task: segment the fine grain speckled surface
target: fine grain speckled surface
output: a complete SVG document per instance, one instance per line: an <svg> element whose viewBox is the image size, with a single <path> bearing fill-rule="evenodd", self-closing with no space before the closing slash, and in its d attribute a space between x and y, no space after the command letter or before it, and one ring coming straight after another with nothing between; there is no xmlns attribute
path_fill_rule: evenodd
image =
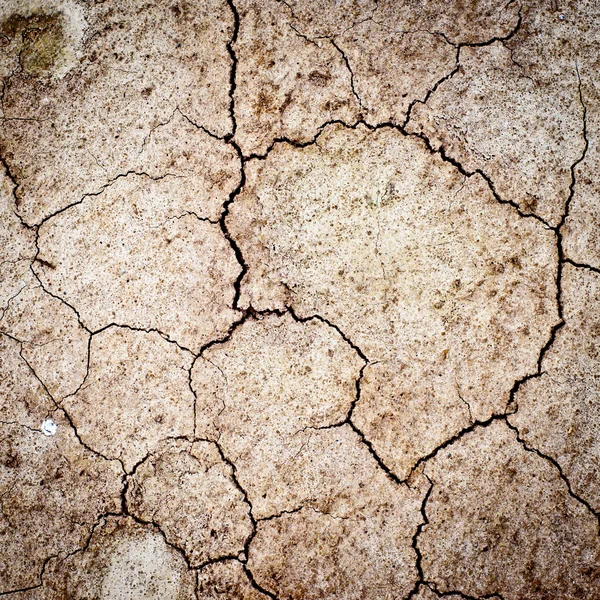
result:
<svg viewBox="0 0 600 600"><path fill-rule="evenodd" d="M596 0L167 0L4 0L0 10L0 595L19 600L595 600L600 594L600 7Z"/></svg>

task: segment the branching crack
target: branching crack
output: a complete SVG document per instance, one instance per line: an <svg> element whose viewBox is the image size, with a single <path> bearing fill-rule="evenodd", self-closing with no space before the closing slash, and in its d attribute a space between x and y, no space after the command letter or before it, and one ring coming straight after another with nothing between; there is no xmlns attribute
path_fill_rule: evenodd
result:
<svg viewBox="0 0 600 600"><path fill-rule="evenodd" d="M435 83L433 87L427 91L423 100L416 99L411 102L407 110L404 122L403 122L401 127L405 130L409 122L413 109L416 104L426 104L433 93L438 89L441 84L450 79L460 70L460 46L456 50L455 67Z"/></svg>
<svg viewBox="0 0 600 600"><path fill-rule="evenodd" d="M568 264L572 266L580 269L584 269L595 273L600 275L600 268L588 264L577 262L569 258L564 258L563 261L564 264Z"/></svg>
<svg viewBox="0 0 600 600"><path fill-rule="evenodd" d="M45 558L43 562L42 567L38 576L39 582L33 585L11 590L0 592L0 597L5 596L21 593L25 593L42 587L43 583L43 578L46 571L49 563L60 556L55 554Z"/></svg>
<svg viewBox="0 0 600 600"><path fill-rule="evenodd" d="M126 324L121 324L112 322L90 333L92 337L102 333L111 328L126 329L135 332L141 332L149 334L152 333L156 333L166 341L177 346L180 350L193 356L196 356L194 352L173 339L167 334L156 328L146 328L133 326Z"/></svg>
<svg viewBox="0 0 600 600"><path fill-rule="evenodd" d="M161 526L154 518L150 519L143 518L130 509L127 498L132 482L140 466L155 456L155 452L150 452L136 462L128 473L124 476L124 483L121 494L121 511L119 515L129 517L138 523L147 526L152 526L163 538L166 544L180 554L186 563L188 569L193 570L200 570L209 565L230 560L239 560L238 555L224 555L208 559L198 564L193 564L187 554L186 549L173 542ZM179 436L171 438L166 438L170 440L182 440L190 444L190 448L181 452L191 452L191 447L194 443L201 442L206 442L216 446L223 461L231 467L231 464L223 458L219 448L215 441L195 437L191 439L186 436ZM232 477L232 481L236 482L235 477Z"/></svg>
<svg viewBox="0 0 600 600"><path fill-rule="evenodd" d="M39 228L51 219L75 206L82 204L87 198L94 197L101 195L106 189L110 187L119 180L134 175L134 176L145 177L153 181L159 181L169 177L180 178L184 178L184 176L174 173L169 172L156 176L151 175L145 171L129 170L125 172L117 175L101 186L98 190L84 194L80 199L65 206L44 217L41 221L31 228L35 227Z"/></svg>
<svg viewBox="0 0 600 600"><path fill-rule="evenodd" d="M534 454L552 464L558 472L560 477L566 485L569 495L574 499L585 507L596 519L598 523L598 532L600 536L600 513L593 508L588 501L576 494L573 490L570 482L564 473L558 461L552 457L529 445L523 440L517 427L506 420L507 426L515 432L518 441L526 451Z"/></svg>
<svg viewBox="0 0 600 600"><path fill-rule="evenodd" d="M214 441L221 458L231 469L231 477L235 486L242 495L244 502L249 506L249 516L252 526L252 530L245 541L243 550L244 558L242 562L245 573L251 585L259 592L266 595L274 600L277 600L277 596L264 588L257 582L247 562L251 544L257 533L257 520L254 516L253 511L253 507L245 488L240 484L235 463L226 456L218 441Z"/></svg>
<svg viewBox="0 0 600 600"><path fill-rule="evenodd" d="M553 328L550 338L547 343L542 349L539 356L537 373L518 382L511 393L511 401L515 407L515 411L519 409L513 396L523 382L534 377L539 377L543 372L543 361L546 354L553 344L560 329L565 325L564 310L562 303L562 278L564 265L569 264L577 268L587 268L592 271L599 272L594 268L576 263L565 257L563 246L562 228L569 214L570 206L575 193L576 183L576 168L585 159L589 146L589 141L587 135L587 108L583 97L581 77L577 64L576 69L578 81L579 100L582 108L582 136L584 141L582 153L571 166L571 183L569 187L569 194L561 220L554 230L557 237L558 261L556 282L557 286L556 301L560 322ZM518 428L506 419L506 423L516 434L518 440L526 451L533 453L550 463L555 467L566 486L570 496L583 505L597 519L600 533L600 513L593 508L589 502L575 493L570 482L564 473L560 464L556 459L527 444L521 437Z"/></svg>
<svg viewBox="0 0 600 600"><path fill-rule="evenodd" d="M359 105L361 109L365 108L361 98L358 93L356 89L356 85L354 73L348 58L346 54L332 37L330 40L331 43L341 56L345 64L350 76L350 83L352 92Z"/></svg>

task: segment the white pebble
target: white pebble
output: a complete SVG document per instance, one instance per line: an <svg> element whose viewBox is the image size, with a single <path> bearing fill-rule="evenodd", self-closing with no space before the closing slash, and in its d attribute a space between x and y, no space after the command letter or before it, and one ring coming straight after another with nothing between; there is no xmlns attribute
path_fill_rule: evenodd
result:
<svg viewBox="0 0 600 600"><path fill-rule="evenodd" d="M41 428L43 433L47 436L52 436L56 434L57 430L57 426L51 419L47 419L43 421Z"/></svg>

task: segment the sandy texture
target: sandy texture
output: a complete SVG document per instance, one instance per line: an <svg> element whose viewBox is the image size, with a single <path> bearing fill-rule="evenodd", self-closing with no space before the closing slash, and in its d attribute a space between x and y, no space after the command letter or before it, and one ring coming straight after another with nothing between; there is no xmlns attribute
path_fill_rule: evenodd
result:
<svg viewBox="0 0 600 600"><path fill-rule="evenodd" d="M47 560L56 555L75 551L85 543L90 529L100 515L119 509L122 469L117 461L109 461L82 446L66 415L57 408L32 370L20 354L19 343L0 334L2 379L0 390L3 437L0 446L0 479L2 487L0 523L0 540L3 548L0 557L0 592L6 592L39 584L41 572ZM42 433L43 424L49 420L56 425L56 433L50 437Z"/></svg>
<svg viewBox="0 0 600 600"><path fill-rule="evenodd" d="M600 11L596 0L433 0L4 0L0 13L0 595L17 600L591 600L600 598L600 427L599 393L600 269Z"/></svg>
<svg viewBox="0 0 600 600"><path fill-rule="evenodd" d="M25 287L30 270L31 262L36 255L35 242L36 236L34 231L28 229L20 220L15 212L15 200L14 195L16 186L11 180L5 168L0 173L0 250L1 254L0 269L0 299L2 315L12 299Z"/></svg>
<svg viewBox="0 0 600 600"><path fill-rule="evenodd" d="M208 442L185 443L173 442L136 467L135 472L128 487L126 498L131 512L141 520L156 523L165 534L165 539L170 543L183 549L191 564L198 566L227 555L235 556L244 551L244 545L252 530L248 504L232 476L232 466L223 462L216 445Z"/></svg>
<svg viewBox="0 0 600 600"><path fill-rule="evenodd" d="M163 538L155 528L143 526L130 519L109 518L103 520L95 527L85 548L71 556L51 561L48 566L44 587L31 590L23 595L28 600L53 600L66 597L133 600L141 597L151 600L160 600L166 598L174 600L192 600L195 596L194 574L189 571L183 558L172 548L168 546Z"/></svg>
<svg viewBox="0 0 600 600"><path fill-rule="evenodd" d="M359 104L351 89L351 75L340 53L330 40L313 40L303 36L284 5L273 0L267 2L245 1L239 5L240 29L234 48L238 61L236 73L236 89L234 94L237 126L235 138L244 154L264 154L275 139L284 138L305 142L310 140L324 123L335 119L350 121L357 119Z"/></svg>
<svg viewBox="0 0 600 600"><path fill-rule="evenodd" d="M194 398L189 386L188 373L192 360L191 355L165 340L159 334L114 327L110 327L91 338L89 368L86 379L76 393L66 398L63 403L76 424L81 437L97 451L105 455L122 460L128 473L163 439L193 434Z"/></svg>
<svg viewBox="0 0 600 600"><path fill-rule="evenodd" d="M524 448L517 440L517 433L500 422L486 429L477 428L452 447L442 451L424 470L434 484L426 510L428 522L420 536L419 547L423 553L423 569L425 578L436 582L441 592L460 590L471 596L478 597L496 594L509 599L532 599L552 597L571 598L593 598L600 590L598 522L582 504L569 495L567 486L553 466L537 454Z"/></svg>
<svg viewBox="0 0 600 600"><path fill-rule="evenodd" d="M585 53L582 57L580 72L581 78L581 99L586 109L585 129L587 150L582 160L576 165L575 174L577 184L573 189L573 194L568 213L562 229L564 250L567 258L575 263L593 266L596 270L600 268L600 185L595 174L600 166L600 86L595 76L600 66L600 59L591 42L587 45Z"/></svg>
<svg viewBox="0 0 600 600"><path fill-rule="evenodd" d="M41 227L39 235L40 250L34 269L48 290L64 299L77 308L83 323L90 331L97 331L113 323L144 329L155 329L185 347L198 351L203 344L227 331L237 314L230 308L234 295L234 283L240 270L233 251L222 235L218 225L199 216L185 207L175 208L170 199L177 194L181 184L168 177L156 181L144 175L131 175L116 182L93 201L89 200L62 213Z"/></svg>
<svg viewBox="0 0 600 600"><path fill-rule="evenodd" d="M44 290L30 271L23 279L25 285L11 301L0 318L0 331L21 342L21 355L39 376L54 399L60 400L76 391L86 377L89 334L81 324L72 308Z"/></svg>
<svg viewBox="0 0 600 600"><path fill-rule="evenodd" d="M520 410L509 420L519 428L526 444L553 458L560 466L575 493L586 500L596 511L600 510L600 490L596 484L600 475L600 467L598 447L600 439L600 409L596 400L600 392L598 334L600 330L600 274L567 266L563 278L563 306L565 325L558 333L555 342L543 359L541 377L527 381L515 398Z"/></svg>
<svg viewBox="0 0 600 600"><path fill-rule="evenodd" d="M4 158L19 180L18 211L31 225L96 191L120 174L132 169L146 138L154 127L167 121L177 107L197 124L219 135L226 135L232 128L228 107L230 57L226 49L233 23L231 12L224 2L149 5L141 0L128 2L105 2L88 6L70 1L52 3L45 10L40 2L14 2L2 24L2 36L14 50L6 56L8 76L3 81L2 114L4 120L0 138ZM20 54L19 68L14 68L14 53ZM71 30L77 30L78 36L65 39ZM71 62L62 57L67 53L75 58ZM41 137L45 142L33 151ZM69 172L68 182L60 175Z"/></svg>
<svg viewBox="0 0 600 600"><path fill-rule="evenodd" d="M300 316L320 315L340 328L365 354L371 363L364 374L361 398L355 409L356 422L386 462L403 478L418 459L469 424L470 419L485 420L505 407L514 381L534 371L540 350L556 321L553 263L556 257L553 235L534 219L521 219L512 208L498 204L480 176L466 180L438 157L429 154L423 144L389 127L373 132L361 126L354 130L337 125L325 130L316 145L301 149L279 143L264 161L250 161L247 170L247 183L226 220L246 259L248 272L243 280L241 303L262 310L292 306Z"/></svg>
<svg viewBox="0 0 600 600"><path fill-rule="evenodd" d="M585 61L584 77L593 77L589 69L597 55L593 48L597 41L598 7L594 2L573 2L563 7L540 1L521 8L522 23L516 34L506 41L498 41L482 48L463 48L460 53L460 68L439 86L425 104L417 104L410 116L408 130L427 136L434 148L442 148L468 172L481 172L492 182L497 193L502 199L516 203L524 213L537 215L553 226L559 225L570 195L571 167L581 154L584 143L581 134L583 110L578 91L581 79L580 62Z"/></svg>

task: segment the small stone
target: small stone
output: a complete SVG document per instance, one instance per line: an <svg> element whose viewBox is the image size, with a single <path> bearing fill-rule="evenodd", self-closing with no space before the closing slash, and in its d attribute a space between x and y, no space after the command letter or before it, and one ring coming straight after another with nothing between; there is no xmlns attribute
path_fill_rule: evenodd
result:
<svg viewBox="0 0 600 600"><path fill-rule="evenodd" d="M45 420L44 420L41 427L42 431L43 434L47 436L52 436L56 434L57 430L57 425L51 419L47 419Z"/></svg>

